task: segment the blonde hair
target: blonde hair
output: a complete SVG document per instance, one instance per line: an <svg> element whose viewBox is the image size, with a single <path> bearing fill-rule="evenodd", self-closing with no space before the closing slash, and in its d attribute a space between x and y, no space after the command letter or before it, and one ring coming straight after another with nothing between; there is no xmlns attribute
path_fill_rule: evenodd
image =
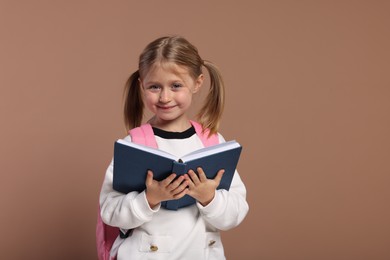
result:
<svg viewBox="0 0 390 260"><path fill-rule="evenodd" d="M139 82L139 78L145 76L153 65L157 62L172 62L178 65L186 67L193 79L197 79L202 73L202 65L206 68L210 77L210 85L209 92L203 105L197 115L197 119L204 129L209 129L211 135L217 132L219 127L224 107L224 85L221 74L216 66L211 62L202 60L196 47L189 42L185 38L178 36L172 36L170 37L161 37L148 44L139 57L139 63L138 70L133 73L126 82L125 89L124 119L126 127L128 130L141 125L144 111L144 105Z"/></svg>

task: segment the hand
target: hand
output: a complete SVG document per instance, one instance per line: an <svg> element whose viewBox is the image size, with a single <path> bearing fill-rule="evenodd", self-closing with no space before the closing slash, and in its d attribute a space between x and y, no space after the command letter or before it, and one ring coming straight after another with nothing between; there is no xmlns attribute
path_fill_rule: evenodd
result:
<svg viewBox="0 0 390 260"><path fill-rule="evenodd" d="M223 175L224 169L219 171L214 179L207 179L207 178L202 168L197 168L198 176L192 169L185 175L185 179L188 180L188 189L187 194L195 198L198 202L204 206L208 205L213 199L215 195L215 190L219 185Z"/></svg>
<svg viewBox="0 0 390 260"><path fill-rule="evenodd" d="M184 176L179 176L175 181L176 174L173 173L165 179L161 181L156 181L153 177L153 173L149 170L147 174L146 180L145 185L146 183L146 197L151 208L153 208L163 201L168 200L179 199L183 197L187 192L188 181L185 180Z"/></svg>

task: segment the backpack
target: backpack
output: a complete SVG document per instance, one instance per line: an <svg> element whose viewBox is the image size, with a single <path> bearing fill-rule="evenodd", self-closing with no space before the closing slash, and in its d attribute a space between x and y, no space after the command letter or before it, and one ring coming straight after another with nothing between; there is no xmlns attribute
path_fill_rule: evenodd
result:
<svg viewBox="0 0 390 260"><path fill-rule="evenodd" d="M98 207L98 214L96 228L96 241L98 257L99 260L116 260L116 255L111 255L110 252L114 242L119 235L123 239L129 236L130 230L126 232L116 227L109 226L102 221L100 213L100 204ZM150 124L144 124L139 127L131 129L129 132L134 143L140 144L152 147L157 149L157 145L153 130ZM215 145L219 143L218 135L216 133L208 138L209 131L207 128L204 132L202 126L198 123L192 120L191 123L195 129L196 132L205 147Z"/></svg>

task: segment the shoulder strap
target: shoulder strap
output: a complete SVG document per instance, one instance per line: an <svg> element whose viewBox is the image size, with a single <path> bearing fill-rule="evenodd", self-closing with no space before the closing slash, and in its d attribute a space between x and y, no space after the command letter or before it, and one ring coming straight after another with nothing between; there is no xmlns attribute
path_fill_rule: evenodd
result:
<svg viewBox="0 0 390 260"><path fill-rule="evenodd" d="M155 138L153 130L150 124L145 124L138 127L134 128L129 131L129 133L131 136L133 142L135 143L144 145L155 148L158 148Z"/></svg>
<svg viewBox="0 0 390 260"><path fill-rule="evenodd" d="M215 134L209 137L209 129L203 129L202 125L197 122L191 120L190 122L194 127L197 134L201 140L204 146L206 147L218 144L219 143L219 139L217 134Z"/></svg>
<svg viewBox="0 0 390 260"><path fill-rule="evenodd" d="M117 237L119 233L119 229L115 227L110 226L104 223L101 218L100 211L100 206L98 206L98 211L96 229L96 242L98 257L99 260L107 260L116 259L110 257L110 252L113 244Z"/></svg>

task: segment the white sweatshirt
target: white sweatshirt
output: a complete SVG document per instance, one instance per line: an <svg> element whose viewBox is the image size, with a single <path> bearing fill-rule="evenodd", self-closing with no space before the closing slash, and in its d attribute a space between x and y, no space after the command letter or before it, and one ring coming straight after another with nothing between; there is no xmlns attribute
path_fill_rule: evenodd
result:
<svg viewBox="0 0 390 260"><path fill-rule="evenodd" d="M124 229L133 229L132 235L125 239L117 238L114 244L112 253L117 253L117 260L134 259L138 260L147 259L187 260L218 259L225 259L223 247L219 231L230 229L239 225L246 215L249 209L246 200L246 189L237 171L236 171L229 191L223 190L217 190L214 198L205 208L199 203L174 211L164 209L159 205L152 209L146 199L145 192L131 192L127 194L120 193L112 189L113 175L113 161L107 169L100 196L101 215L102 219L106 224ZM157 145L160 149L180 157L190 152L204 147L198 136L194 134L189 137L181 136L176 139L168 139L156 136ZM220 143L226 141L219 134ZM131 137L127 135L126 140L131 141Z"/></svg>

